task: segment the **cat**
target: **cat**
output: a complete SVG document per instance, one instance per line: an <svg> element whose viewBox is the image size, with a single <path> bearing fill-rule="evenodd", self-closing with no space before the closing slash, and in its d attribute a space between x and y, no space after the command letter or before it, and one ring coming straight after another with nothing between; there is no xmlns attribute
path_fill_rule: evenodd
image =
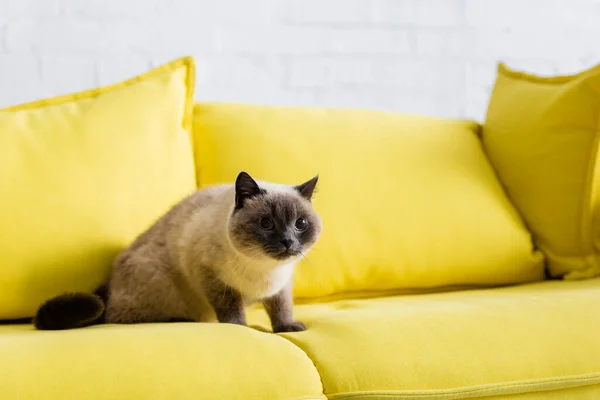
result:
<svg viewBox="0 0 600 400"><path fill-rule="evenodd" d="M185 321L226 323L246 325L245 306L255 302L262 302L270 319L273 332L305 331L305 325L294 319L292 312L292 275L295 263L311 249L319 237L323 223L312 206L312 198L318 179L318 175L303 184L292 186L256 181L248 173L241 171L233 184L216 185L197 191L177 204L116 257L108 281L94 293L67 293L49 300L39 308L33 321L38 330L56 330L77 328L100 323L135 323Z"/></svg>

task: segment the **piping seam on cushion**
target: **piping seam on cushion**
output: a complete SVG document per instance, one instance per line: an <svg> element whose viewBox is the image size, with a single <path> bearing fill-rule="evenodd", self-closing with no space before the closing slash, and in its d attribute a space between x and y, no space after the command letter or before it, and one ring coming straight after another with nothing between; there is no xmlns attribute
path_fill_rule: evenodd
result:
<svg viewBox="0 0 600 400"><path fill-rule="evenodd" d="M130 86L143 81L150 79L168 71L172 71L181 67L186 67L188 71L186 78L186 85L192 78L195 82L195 73L189 76L189 70L193 69L195 65L195 59L191 56L185 56L165 63L141 74L123 81L85 90L32 101L3 108L0 108L0 112L13 112L60 105L66 103L83 99L94 98L111 91ZM186 99L190 96L189 91L195 91L195 87L189 88L187 88Z"/></svg>
<svg viewBox="0 0 600 400"><path fill-rule="evenodd" d="M345 393L329 394L327 396L329 400L336 400L366 398L374 400L381 399L400 399L423 400L435 399L442 400L454 400L478 397L485 397L503 395L511 395L535 392L558 390L600 384L600 373L592 373L588 374L575 375L562 378L548 378L509 382L505 383L488 384L452 389L418 390L403 390L369 391Z"/></svg>
<svg viewBox="0 0 600 400"><path fill-rule="evenodd" d="M587 69L571 74L551 76L543 76L530 73L513 69L503 62L499 62L497 65L497 72L513 79L519 79L534 83L553 84L561 84L570 82L580 78L588 74L596 72L600 70L600 64L597 64Z"/></svg>
<svg viewBox="0 0 600 400"><path fill-rule="evenodd" d="M305 297L298 297L294 298L294 304L302 305L307 304L318 304L346 300L361 300L401 296L423 295L434 294L440 294L461 291L466 291L485 290L514 286L517 284L502 283L500 284L478 285L454 285L430 287L381 290L342 291L319 296ZM525 281L518 283L535 283L540 281Z"/></svg>
<svg viewBox="0 0 600 400"><path fill-rule="evenodd" d="M327 399L325 395L324 394L322 395L317 397L313 396L306 396L296 397L285 399L288 400L325 400Z"/></svg>

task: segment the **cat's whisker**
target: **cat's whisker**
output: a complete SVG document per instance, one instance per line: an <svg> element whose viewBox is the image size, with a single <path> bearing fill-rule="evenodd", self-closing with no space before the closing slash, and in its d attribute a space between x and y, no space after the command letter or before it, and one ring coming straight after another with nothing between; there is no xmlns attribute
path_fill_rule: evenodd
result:
<svg viewBox="0 0 600 400"><path fill-rule="evenodd" d="M312 265L310 266L314 266L316 265L312 262L313 261L309 259L305 253L300 252L299 254L303 260L307 261L307 262Z"/></svg>
<svg viewBox="0 0 600 400"><path fill-rule="evenodd" d="M314 268L315 274L314 272L314 277L318 278L318 283L321 284L325 283L321 269L317 268ZM303 260L306 260L310 265L310 267L316 267L316 265L313 261L309 259L306 253L300 253ZM314 248L310 250L312 251Z"/></svg>

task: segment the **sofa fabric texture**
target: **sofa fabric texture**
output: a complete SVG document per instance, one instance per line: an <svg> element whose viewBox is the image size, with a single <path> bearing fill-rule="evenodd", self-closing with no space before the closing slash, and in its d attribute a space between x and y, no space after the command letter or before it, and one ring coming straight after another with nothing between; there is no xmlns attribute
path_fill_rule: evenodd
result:
<svg viewBox="0 0 600 400"><path fill-rule="evenodd" d="M490 101L482 133L484 147L507 192L532 232L536 244L548 258L549 270L553 276L574 279L600 276L600 178L598 145L600 136L600 65L572 76L542 77L512 70L501 63L498 68L498 75Z"/></svg>
<svg viewBox="0 0 600 400"><path fill-rule="evenodd" d="M230 181L243 168L258 179L286 183L302 182L317 174L321 177L313 201L324 227L319 242L297 269L294 284L296 298L300 300L426 290L435 288L493 286L540 280L544 278L542 254L533 249L530 234L507 197L482 149L476 123L421 116L359 110L261 106L215 103L198 103L194 115L194 139L197 176L200 187Z"/></svg>
<svg viewBox="0 0 600 400"><path fill-rule="evenodd" d="M296 316L308 326L305 332L276 335L269 332L268 318L262 309L252 309L248 316L252 328L228 325L185 323L130 325L104 325L68 331L36 331L28 324L0 326L0 399L61 400L75 397L93 400L122 399L142 400L163 398L228 400L233 399L277 400L350 399L519 399L595 399L600 397L600 308L596 306L600 297L600 279L569 282L551 281L501 288L337 301L296 306Z"/></svg>
<svg viewBox="0 0 600 400"><path fill-rule="evenodd" d="M0 110L0 395L0 399L41 400L135 400L180 399L319 400L600 399L600 279L545 280L545 255L555 277L586 278L596 274L596 143L598 112L596 69L572 77L538 78L501 68L483 131L475 122L372 111L193 102L194 61L185 57L117 85ZM36 331L28 320L8 320L31 316L42 302L65 291L91 291L107 277L113 257L173 204L197 188L230 181L243 169L258 179L295 184L321 174L314 205L324 221L323 239L298 267L294 279L295 317L307 325L305 332L273 334L265 310L255 305L248 309L249 327L211 323L100 325L64 331Z"/></svg>
<svg viewBox="0 0 600 400"><path fill-rule="evenodd" d="M0 254L2 258L0 281L0 319L31 317L42 302L65 291L93 291L107 278L114 257L159 216L195 188L195 175L190 135L194 80L193 59L185 58L164 65L131 80L110 86L0 110L0 219L2 226L0 237Z"/></svg>

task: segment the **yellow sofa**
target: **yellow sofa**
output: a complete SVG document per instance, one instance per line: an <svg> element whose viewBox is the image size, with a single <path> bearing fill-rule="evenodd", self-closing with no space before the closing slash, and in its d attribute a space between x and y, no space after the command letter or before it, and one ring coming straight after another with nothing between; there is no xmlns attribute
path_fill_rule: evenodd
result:
<svg viewBox="0 0 600 400"><path fill-rule="evenodd" d="M545 255L539 251L523 217L524 210L514 205L484 149L491 145L485 124L372 111L193 103L193 60L184 58L119 85L0 111L0 172L5 178L0 190L0 203L13 209L0 211L3 230L0 247L7 262L0 270L0 400L215 399L298 400L321 399L600 399L600 278L567 281L545 279ZM259 306L248 309L250 326L186 323L96 326L66 331L35 331L28 319L42 300L65 290L91 290L104 278L114 254L185 192L229 179L242 168L263 179L290 182L320 172L320 187L313 204L324 220L323 237L295 274L296 317L307 325L307 332L271 334L266 314ZM40 263L33 247L40 246L49 263ZM60 236L65 229L68 241L78 240L78 253ZM31 186L33 181L42 194L32 197ZM27 250L10 238L24 238ZM494 110L495 122L507 106ZM85 170L71 170L76 163L86 165ZM127 129L111 128L122 123ZM108 131L98 132L98 123Z"/></svg>
<svg viewBox="0 0 600 400"><path fill-rule="evenodd" d="M308 327L306 333L275 335L237 326L210 324L163 324L136 326L99 326L63 332L38 332L30 324L0 325L0 399L224 399L290 400L295 399L500 399L597 399L600 395L600 306L600 279L575 282L551 281L504 288L354 300L346 300L297 306L296 314ZM266 316L258 310L251 312L250 322L266 328Z"/></svg>

